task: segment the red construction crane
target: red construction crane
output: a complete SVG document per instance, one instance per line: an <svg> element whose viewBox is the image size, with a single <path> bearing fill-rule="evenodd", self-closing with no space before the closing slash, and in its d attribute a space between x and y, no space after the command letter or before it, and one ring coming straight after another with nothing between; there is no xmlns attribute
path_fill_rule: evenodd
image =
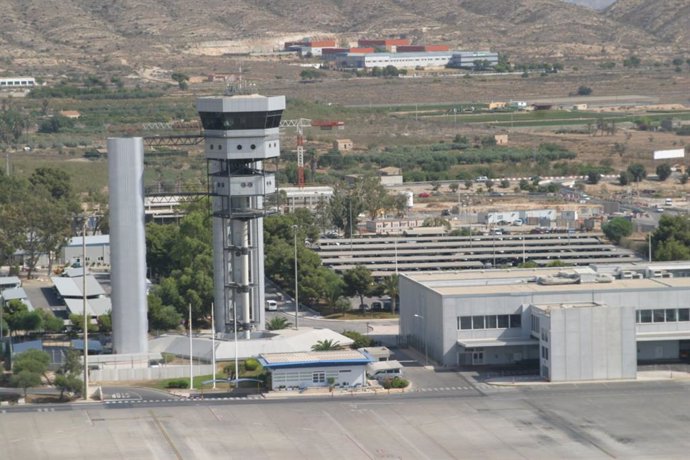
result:
<svg viewBox="0 0 690 460"><path fill-rule="evenodd" d="M318 127L324 130L329 130L335 128L341 128L345 125L343 121L311 120L310 119L300 118L301 119L287 120L281 120L280 125L281 128L296 128L297 136L296 142L297 146L297 185L299 188L303 188L305 184L304 171L304 138L303 129L309 127Z"/></svg>
<svg viewBox="0 0 690 460"><path fill-rule="evenodd" d="M312 120L301 118L300 119L290 120L281 120L280 125L281 128L291 127L296 129L297 133L297 185L299 188L303 188L305 184L304 173L304 142L303 129L312 126Z"/></svg>

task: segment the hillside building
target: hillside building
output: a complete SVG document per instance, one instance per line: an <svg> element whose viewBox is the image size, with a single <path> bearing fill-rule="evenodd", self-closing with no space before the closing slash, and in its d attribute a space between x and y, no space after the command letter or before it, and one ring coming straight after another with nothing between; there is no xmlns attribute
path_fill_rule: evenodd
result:
<svg viewBox="0 0 690 460"><path fill-rule="evenodd" d="M31 77L13 77L9 78L0 78L0 90L5 89L21 89L32 88L38 85L37 84L35 78Z"/></svg>
<svg viewBox="0 0 690 460"><path fill-rule="evenodd" d="M475 62L486 61L488 67L495 67L498 63L498 53L487 51L453 51L448 63L448 67L455 68L462 68L471 69L475 67Z"/></svg>

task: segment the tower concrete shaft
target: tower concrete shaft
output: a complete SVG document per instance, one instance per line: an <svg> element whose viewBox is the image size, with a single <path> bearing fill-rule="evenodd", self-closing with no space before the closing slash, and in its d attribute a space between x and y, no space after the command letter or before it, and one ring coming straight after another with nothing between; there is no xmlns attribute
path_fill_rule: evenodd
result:
<svg viewBox="0 0 690 460"><path fill-rule="evenodd" d="M109 193L111 264L113 347L115 353L123 354L132 353L148 353L147 331L146 258L144 200L143 171L144 171L143 138L108 138Z"/></svg>
<svg viewBox="0 0 690 460"><path fill-rule="evenodd" d="M221 97L206 97L196 100L203 129L205 154L208 166L208 180L213 220L214 290L216 332L228 332L234 329L236 317L238 330L244 331L245 337L249 338L251 330L262 330L264 323L264 306L263 217L270 212L264 208L264 198L277 192L274 174L265 172L263 166L265 160L278 157L280 153L279 136L279 124L285 105L285 96L236 95Z"/></svg>

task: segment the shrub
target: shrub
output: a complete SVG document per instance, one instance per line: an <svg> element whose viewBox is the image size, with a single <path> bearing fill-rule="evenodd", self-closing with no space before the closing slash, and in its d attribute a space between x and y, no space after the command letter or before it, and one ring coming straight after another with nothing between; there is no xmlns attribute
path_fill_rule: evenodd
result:
<svg viewBox="0 0 690 460"><path fill-rule="evenodd" d="M185 389L189 387L189 383L187 380L183 379L177 379L175 380L171 380L166 383L166 388L173 389Z"/></svg>
<svg viewBox="0 0 690 460"><path fill-rule="evenodd" d="M259 367L259 363L256 359L252 358L249 358L244 361L244 369L249 372L255 371Z"/></svg>
<svg viewBox="0 0 690 460"><path fill-rule="evenodd" d="M385 389L396 388L405 388L409 385L409 381L397 376L392 378L383 379L382 385Z"/></svg>

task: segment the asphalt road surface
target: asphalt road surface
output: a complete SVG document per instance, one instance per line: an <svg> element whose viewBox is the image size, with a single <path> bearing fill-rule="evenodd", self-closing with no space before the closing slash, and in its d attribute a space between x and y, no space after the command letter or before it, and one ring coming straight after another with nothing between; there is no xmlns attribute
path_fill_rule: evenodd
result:
<svg viewBox="0 0 690 460"><path fill-rule="evenodd" d="M418 392L391 396L215 402L179 402L175 405L71 405L55 411L34 409L30 412L0 411L0 443L3 459L49 458L196 459L234 458L267 459L444 459L457 458L480 459L599 459L624 458L685 459L690 449L690 439L687 435L690 382L665 382L538 386L488 394L458 391L435 394Z"/></svg>

